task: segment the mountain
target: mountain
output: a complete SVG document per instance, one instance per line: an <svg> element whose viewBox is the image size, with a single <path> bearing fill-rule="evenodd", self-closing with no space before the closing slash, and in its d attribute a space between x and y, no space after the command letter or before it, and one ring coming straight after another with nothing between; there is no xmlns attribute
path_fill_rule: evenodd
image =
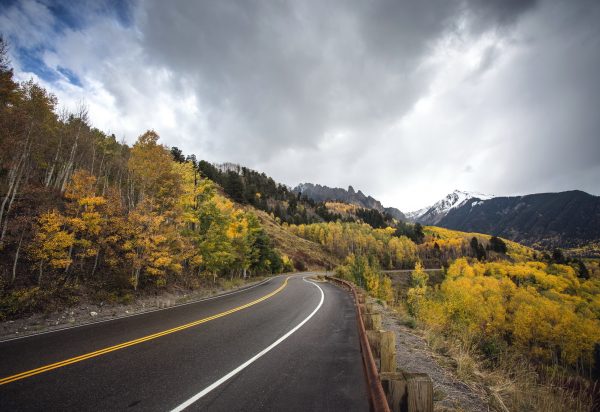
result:
<svg viewBox="0 0 600 412"><path fill-rule="evenodd" d="M436 223L439 226L462 231L483 233L495 235L526 244L547 248L558 247L575 247L600 239L600 197L577 190L555 193L546 193L507 197L499 197L484 199L475 196L455 202ZM430 215L431 208L426 214L419 217L418 221L428 224L427 220Z"/></svg>
<svg viewBox="0 0 600 412"><path fill-rule="evenodd" d="M382 213L386 213L398 220L406 220L406 216L398 209L391 207L384 207L381 202L370 196L367 196L360 191L356 192L352 186L349 186L347 190L340 188L331 188L327 186L323 186L318 184L306 183L301 183L292 190L296 193L299 193L316 202L337 201L355 205L364 208L377 210Z"/></svg>
<svg viewBox="0 0 600 412"><path fill-rule="evenodd" d="M406 216L410 221L417 222L427 225L438 225L441 220L452 210L461 206L466 202L473 199L480 201L492 199L493 196L482 194L481 193L456 190L440 200L433 205L416 211L407 213Z"/></svg>

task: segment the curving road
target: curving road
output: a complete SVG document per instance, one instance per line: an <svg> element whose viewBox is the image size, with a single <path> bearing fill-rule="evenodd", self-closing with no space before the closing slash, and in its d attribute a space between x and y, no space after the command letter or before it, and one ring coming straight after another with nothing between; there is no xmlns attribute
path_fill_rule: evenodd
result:
<svg viewBox="0 0 600 412"><path fill-rule="evenodd" d="M0 343L0 411L23 410L119 410L162 411L185 410L237 411L365 411L369 408L360 352L353 301L348 293L328 283L310 281L303 275L281 276L247 289L203 301L130 317L7 341Z"/></svg>

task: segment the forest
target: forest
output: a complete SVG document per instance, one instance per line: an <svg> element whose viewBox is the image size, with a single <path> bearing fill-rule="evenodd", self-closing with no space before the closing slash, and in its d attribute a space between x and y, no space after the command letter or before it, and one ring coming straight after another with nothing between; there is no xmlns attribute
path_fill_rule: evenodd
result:
<svg viewBox="0 0 600 412"><path fill-rule="evenodd" d="M0 312L4 318L48 308L58 300L67 300L84 285L95 290L123 291L162 287L175 282L192 288L221 276L241 276L276 273L293 268L290 260L280 255L252 212L240 209L222 194L213 182L201 176L194 159L175 158L170 149L162 145L156 132L147 130L132 147L91 126L84 104L71 113L59 108L57 99L33 81L16 82L6 56L6 43L0 41L0 167Z"/></svg>
<svg viewBox="0 0 600 412"><path fill-rule="evenodd" d="M493 358L505 347L510 345L535 361L575 368L580 373L589 373L593 370L594 346L600 339L600 279L581 279L571 266L531 261L523 263L493 262L478 263L462 258L457 260L448 268L444 282L427 293L426 285L418 284L408 291L409 311L433 328L466 342L475 342L486 355Z"/></svg>
<svg viewBox="0 0 600 412"><path fill-rule="evenodd" d="M430 226L421 227L418 223L414 225L397 221L393 227L376 228L365 223L337 221L304 225L283 225L293 234L321 245L327 250L342 260L351 255L361 255L375 259L382 269L412 269L418 261L427 268L446 268L455 260L462 257L474 258L480 261L496 261L503 260L518 262L537 259L554 262L558 255L552 256L495 236L473 233L468 233ZM564 255L557 263L569 263L579 270L586 271L580 259L565 260Z"/></svg>

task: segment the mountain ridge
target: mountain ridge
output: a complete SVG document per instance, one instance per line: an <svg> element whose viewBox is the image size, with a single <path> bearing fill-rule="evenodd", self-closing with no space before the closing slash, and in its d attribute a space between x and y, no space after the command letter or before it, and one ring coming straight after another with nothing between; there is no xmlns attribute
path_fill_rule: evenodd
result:
<svg viewBox="0 0 600 412"><path fill-rule="evenodd" d="M317 202L338 201L369 209L373 209L382 213L386 213L398 220L406 220L405 214L398 209L393 207L384 207L380 201L370 196L365 195L361 190L355 191L352 185L345 189L337 187L334 188L323 185L310 183L301 183L292 189L293 192L298 193L311 199Z"/></svg>
<svg viewBox="0 0 600 412"><path fill-rule="evenodd" d="M517 196L501 196L485 199L470 197L436 214L433 207L419 216L413 218L415 222L428 225L436 225L450 229L471 232L485 233L502 237L528 245L545 248L564 247L577 247L600 238L600 197L578 190L542 193Z"/></svg>

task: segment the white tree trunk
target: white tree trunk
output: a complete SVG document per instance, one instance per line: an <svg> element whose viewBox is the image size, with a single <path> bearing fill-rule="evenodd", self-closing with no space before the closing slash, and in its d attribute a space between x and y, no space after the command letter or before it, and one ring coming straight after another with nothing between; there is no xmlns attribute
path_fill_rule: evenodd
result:
<svg viewBox="0 0 600 412"><path fill-rule="evenodd" d="M14 263L13 264L12 273L11 284L15 282L18 262L20 251L22 244L24 233L22 233L19 242L15 255Z"/></svg>

